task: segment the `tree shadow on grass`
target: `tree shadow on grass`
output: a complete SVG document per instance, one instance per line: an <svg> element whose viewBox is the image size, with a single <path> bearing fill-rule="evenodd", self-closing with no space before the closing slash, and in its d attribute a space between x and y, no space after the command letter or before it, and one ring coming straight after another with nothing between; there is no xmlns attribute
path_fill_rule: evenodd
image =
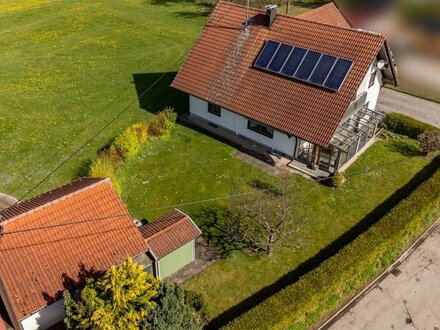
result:
<svg viewBox="0 0 440 330"><path fill-rule="evenodd" d="M244 251L242 244L233 240L227 233L224 227L224 222L223 220L228 210L226 206L211 205L198 208L193 212L191 214L198 224L203 233L203 237L210 249L212 249L219 258L225 258L233 252L238 251Z"/></svg>
<svg viewBox="0 0 440 330"><path fill-rule="evenodd" d="M407 184L402 187L362 219L354 226L330 244L322 249L313 257L309 259L270 285L265 287L248 298L227 310L211 321L206 328L209 329L217 329L224 326L234 319L257 305L266 299L280 291L286 287L296 282L299 278L318 266L324 261L334 255L346 245L352 241L391 210L399 201L409 196L412 191L429 178L440 168L440 156L437 156L411 179Z"/></svg>
<svg viewBox="0 0 440 330"><path fill-rule="evenodd" d="M133 81L137 94L139 103L139 107L153 114L162 110L167 106L172 106L177 113L181 113L188 110L188 96L185 94L170 87L171 84L177 72L161 72L157 73L133 73Z"/></svg>

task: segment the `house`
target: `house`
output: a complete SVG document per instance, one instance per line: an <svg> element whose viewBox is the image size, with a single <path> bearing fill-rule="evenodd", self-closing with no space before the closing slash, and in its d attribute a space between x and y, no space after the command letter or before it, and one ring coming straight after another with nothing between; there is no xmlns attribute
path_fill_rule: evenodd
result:
<svg viewBox="0 0 440 330"><path fill-rule="evenodd" d="M64 317L62 294L64 290L76 290L88 277L103 273L112 265L121 264L126 257L130 256L147 270L162 278L178 270L181 266L194 260L194 239L200 235L200 231L188 216L176 210L149 225L137 227L124 204L114 189L109 179L84 178L9 207L1 213L0 228L0 313L4 320L16 329L45 329L61 321Z"/></svg>
<svg viewBox="0 0 440 330"><path fill-rule="evenodd" d="M310 167L332 172L337 169L344 170L363 149L367 148L378 131L378 126L383 117L375 108L380 89L385 81L397 85L397 74L386 36L372 32L354 29L334 4L329 4L296 17L277 15L275 5L266 6L266 11L219 1L204 29L175 78L171 86L188 94L190 116L203 120L251 140L288 158L307 163Z"/></svg>

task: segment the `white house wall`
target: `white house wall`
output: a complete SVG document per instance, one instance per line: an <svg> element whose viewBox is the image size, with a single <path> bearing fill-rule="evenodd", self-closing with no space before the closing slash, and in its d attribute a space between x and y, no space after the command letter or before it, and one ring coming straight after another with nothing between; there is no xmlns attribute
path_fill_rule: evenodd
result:
<svg viewBox="0 0 440 330"><path fill-rule="evenodd" d="M378 64L376 59L373 64L369 67L368 71L361 83L357 92L357 95L361 95L363 92L367 92L367 97L366 102L369 102L369 108L374 110L378 99L380 90L383 84L382 82L383 76L381 70L377 69L376 65ZM369 88L369 83L371 75L374 70L378 71L377 72L374 84Z"/></svg>
<svg viewBox="0 0 440 330"><path fill-rule="evenodd" d="M221 111L221 118L208 112L208 102L205 101L190 95L190 113L207 120L222 127L255 141L268 147L283 153L293 158L295 148L296 138L292 136L289 139L288 135L274 129L274 135L272 139L251 130L247 129L248 119L242 116L222 108Z"/></svg>
<svg viewBox="0 0 440 330"><path fill-rule="evenodd" d="M62 299L46 307L35 313L20 321L23 330L42 330L46 329L55 324L63 320L65 316L64 304L64 300Z"/></svg>

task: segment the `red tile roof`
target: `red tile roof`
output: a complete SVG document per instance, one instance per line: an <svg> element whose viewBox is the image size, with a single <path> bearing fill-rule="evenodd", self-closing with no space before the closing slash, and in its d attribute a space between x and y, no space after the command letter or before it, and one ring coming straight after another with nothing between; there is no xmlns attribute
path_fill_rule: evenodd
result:
<svg viewBox="0 0 440 330"><path fill-rule="evenodd" d="M343 15L338 8L335 3L332 2L297 16L295 17L302 19L310 21L317 22L344 28L350 28L352 27L348 21Z"/></svg>
<svg viewBox="0 0 440 330"><path fill-rule="evenodd" d="M4 286L7 297L13 307L17 319L21 319L33 313L58 299L67 285L69 289L81 280L79 272L82 270L99 272L107 270L112 264L119 264L128 256L135 256L147 250L146 243L133 223L128 211L108 179L82 179L31 199L6 211L6 220L0 223L4 230L4 235L0 237L0 280Z"/></svg>
<svg viewBox="0 0 440 330"><path fill-rule="evenodd" d="M155 220L151 223L143 226L139 228L149 247L155 258L160 259L180 247L201 235L201 231L193 222L190 217L178 210L175 210Z"/></svg>
<svg viewBox="0 0 440 330"><path fill-rule="evenodd" d="M174 80L171 86L189 94L219 105L236 113L271 126L283 132L297 136L303 139L322 146L328 146L333 135L367 71L387 38L381 35L333 26L278 14L270 30L261 25L265 15L261 10L253 9L248 10L253 23L248 33L243 30L246 8L235 4L219 2L211 15L210 19ZM306 48L352 60L354 64L339 92L335 92L252 68L252 66L264 43L269 39Z"/></svg>

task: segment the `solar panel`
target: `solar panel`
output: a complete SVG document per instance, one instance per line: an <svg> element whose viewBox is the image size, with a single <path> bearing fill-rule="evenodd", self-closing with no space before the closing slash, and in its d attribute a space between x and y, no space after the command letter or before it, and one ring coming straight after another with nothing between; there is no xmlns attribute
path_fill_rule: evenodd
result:
<svg viewBox="0 0 440 330"><path fill-rule="evenodd" d="M339 90L340 87L345 79L346 76L348 72L352 65L352 62L344 59L338 58L334 66L323 85L325 87L335 90Z"/></svg>
<svg viewBox="0 0 440 330"><path fill-rule="evenodd" d="M322 54L314 51L309 50L305 56L301 64L296 72L294 76L295 78L303 80L307 80L315 67Z"/></svg>
<svg viewBox="0 0 440 330"><path fill-rule="evenodd" d="M323 54L316 67L309 79L310 82L315 84L322 85L324 82L329 73L333 66L336 60L336 57L324 54Z"/></svg>
<svg viewBox="0 0 440 330"><path fill-rule="evenodd" d="M269 40L265 45L254 65L255 66L259 68L265 69L267 67L271 60L280 43L270 40Z"/></svg>
<svg viewBox="0 0 440 330"><path fill-rule="evenodd" d="M307 82L336 91L339 90L352 66L353 62L349 60L329 55L319 52L277 42L272 40L268 40L258 56L254 64L255 67Z"/></svg>
<svg viewBox="0 0 440 330"><path fill-rule="evenodd" d="M308 50L302 49L304 48L295 47L291 53L289 57L285 63L283 68L281 69L281 73L288 76L293 76L297 68L301 62L307 51Z"/></svg>
<svg viewBox="0 0 440 330"><path fill-rule="evenodd" d="M268 69L272 71L279 72L285 62L293 47L289 45L281 44L276 53L272 59L268 67Z"/></svg>

